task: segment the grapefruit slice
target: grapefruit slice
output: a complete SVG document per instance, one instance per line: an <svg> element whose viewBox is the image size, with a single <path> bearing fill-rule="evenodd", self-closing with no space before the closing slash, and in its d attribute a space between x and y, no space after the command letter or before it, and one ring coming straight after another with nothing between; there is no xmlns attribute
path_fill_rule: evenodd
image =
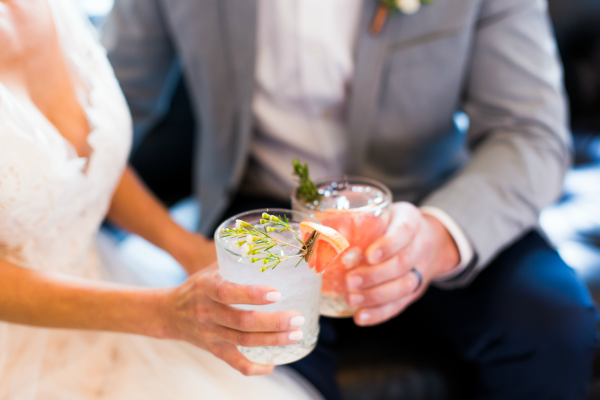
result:
<svg viewBox="0 0 600 400"><path fill-rule="evenodd" d="M348 241L338 232L332 228L324 226L320 224L309 221L304 221L299 224L304 241L306 241L315 230L320 234L314 249L314 253L309 262L309 267L314 268L317 273L323 272L331 262L335 260L349 245Z"/></svg>
<svg viewBox="0 0 600 400"><path fill-rule="evenodd" d="M352 247L348 248L343 254L328 265L323 276L323 284L322 289L323 293L333 298L340 296L345 292L345 276L349 268L354 266L344 264L344 255L353 250L361 255L378 238L384 234L387 228L389 216L387 213L379 216L376 216L371 213L364 213L353 210L345 210L330 209L314 214L315 218L324 225L333 228L346 238Z"/></svg>
<svg viewBox="0 0 600 400"><path fill-rule="evenodd" d="M352 246L356 246L364 251L377 239L384 234L387 228L388 220L383 216L376 216L371 213L364 213L351 210L340 210L330 209L313 215L317 220L324 225L332 228L336 230L347 239Z"/></svg>

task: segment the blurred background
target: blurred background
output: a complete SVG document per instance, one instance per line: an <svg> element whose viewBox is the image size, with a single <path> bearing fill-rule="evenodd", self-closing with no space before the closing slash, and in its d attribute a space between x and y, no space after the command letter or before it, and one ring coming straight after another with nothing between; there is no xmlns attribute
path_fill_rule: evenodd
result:
<svg viewBox="0 0 600 400"><path fill-rule="evenodd" d="M600 301L600 0L548 0L549 12L553 22L559 51L564 65L565 86L569 97L574 145L574 166L566 176L563 196L557 203L544 210L540 218L540 224L562 257L586 283L596 301ZM362 349L360 354L353 353L355 349L343 349L342 367L339 377L346 399L429 399L468 398L468 366L456 365L451 356L434 352L426 357L410 354L409 348L402 354L385 357L375 348ZM170 207L176 220L191 230L196 224L200 214L200 207L190 198L192 190L192 150L195 124L184 85L181 81L174 95L171 109L156 127L133 152L131 162L151 189ZM185 273L170 256L140 238L112 230L104 230L100 239L118 243L124 260L131 268L130 272L151 286L175 285L185 279ZM78 0L94 25L100 29L115 0ZM588 399L600 399L600 353L596 359ZM468 128L468 116L459 112L455 118L457 126L464 129ZM173 150L165 153L165 146ZM116 275L126 272L114 271ZM353 363L361 359L360 365Z"/></svg>

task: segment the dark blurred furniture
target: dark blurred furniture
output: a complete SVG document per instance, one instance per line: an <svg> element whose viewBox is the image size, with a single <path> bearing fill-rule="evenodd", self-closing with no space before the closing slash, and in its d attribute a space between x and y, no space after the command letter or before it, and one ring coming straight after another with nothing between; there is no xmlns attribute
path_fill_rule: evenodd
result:
<svg viewBox="0 0 600 400"><path fill-rule="evenodd" d="M181 200L192 195L193 179L193 156L194 152L196 123L192 111L184 80L181 79L174 93L169 111L159 123L146 135L141 143L133 152L130 162L146 184L161 201L169 207Z"/></svg>
<svg viewBox="0 0 600 400"><path fill-rule="evenodd" d="M577 134L584 133L597 134L600 130L600 1L594 0L549 0L549 10L553 23L558 46L565 70L565 84L570 100L572 130Z"/></svg>

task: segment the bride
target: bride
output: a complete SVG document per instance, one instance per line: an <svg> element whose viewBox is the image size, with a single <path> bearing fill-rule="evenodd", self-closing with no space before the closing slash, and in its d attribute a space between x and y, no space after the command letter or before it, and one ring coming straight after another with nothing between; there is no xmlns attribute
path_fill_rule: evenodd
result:
<svg viewBox="0 0 600 400"><path fill-rule="evenodd" d="M215 260L214 247L208 240L179 228L126 165L131 139L131 122L127 107L102 48L96 43L89 25L68 0L0 0L0 399L268 399L306 399L312 397L294 377L272 367L249 363L239 352L236 346L290 345L289 335L304 321L294 310L275 313L252 313L232 308L228 304L266 304L280 295L273 288L261 286L245 287L223 282L215 265L201 269ZM192 275L182 286L171 289L145 289L106 283L102 264L94 246L97 230L105 217L170 252Z"/></svg>

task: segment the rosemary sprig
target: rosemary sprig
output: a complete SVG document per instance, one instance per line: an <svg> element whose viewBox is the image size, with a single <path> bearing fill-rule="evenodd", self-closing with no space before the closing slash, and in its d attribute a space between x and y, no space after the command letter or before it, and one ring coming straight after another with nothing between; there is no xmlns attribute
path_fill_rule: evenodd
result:
<svg viewBox="0 0 600 400"><path fill-rule="evenodd" d="M308 163L302 164L299 159L293 159L292 164L294 169L293 173L298 179L298 185L297 194L299 198L309 203L313 203L320 200L322 196L318 191L316 186L309 176Z"/></svg>
<svg viewBox="0 0 600 400"><path fill-rule="evenodd" d="M263 226L262 230L242 220L236 220L236 224L235 228L226 228L222 229L222 237L229 237L238 239L237 244L243 257L252 256L259 256L250 258L252 263L261 261L264 266L259 268L263 272L270 268L275 268L282 262L295 257L299 257L298 266L307 253L306 247L304 242L290 226L288 216L280 217L263 213L260 222ZM275 232L280 233L287 230L293 233L300 246L288 243L270 236L270 233ZM273 253L271 249L277 246L284 247L288 246L299 250L297 254L288 256Z"/></svg>

